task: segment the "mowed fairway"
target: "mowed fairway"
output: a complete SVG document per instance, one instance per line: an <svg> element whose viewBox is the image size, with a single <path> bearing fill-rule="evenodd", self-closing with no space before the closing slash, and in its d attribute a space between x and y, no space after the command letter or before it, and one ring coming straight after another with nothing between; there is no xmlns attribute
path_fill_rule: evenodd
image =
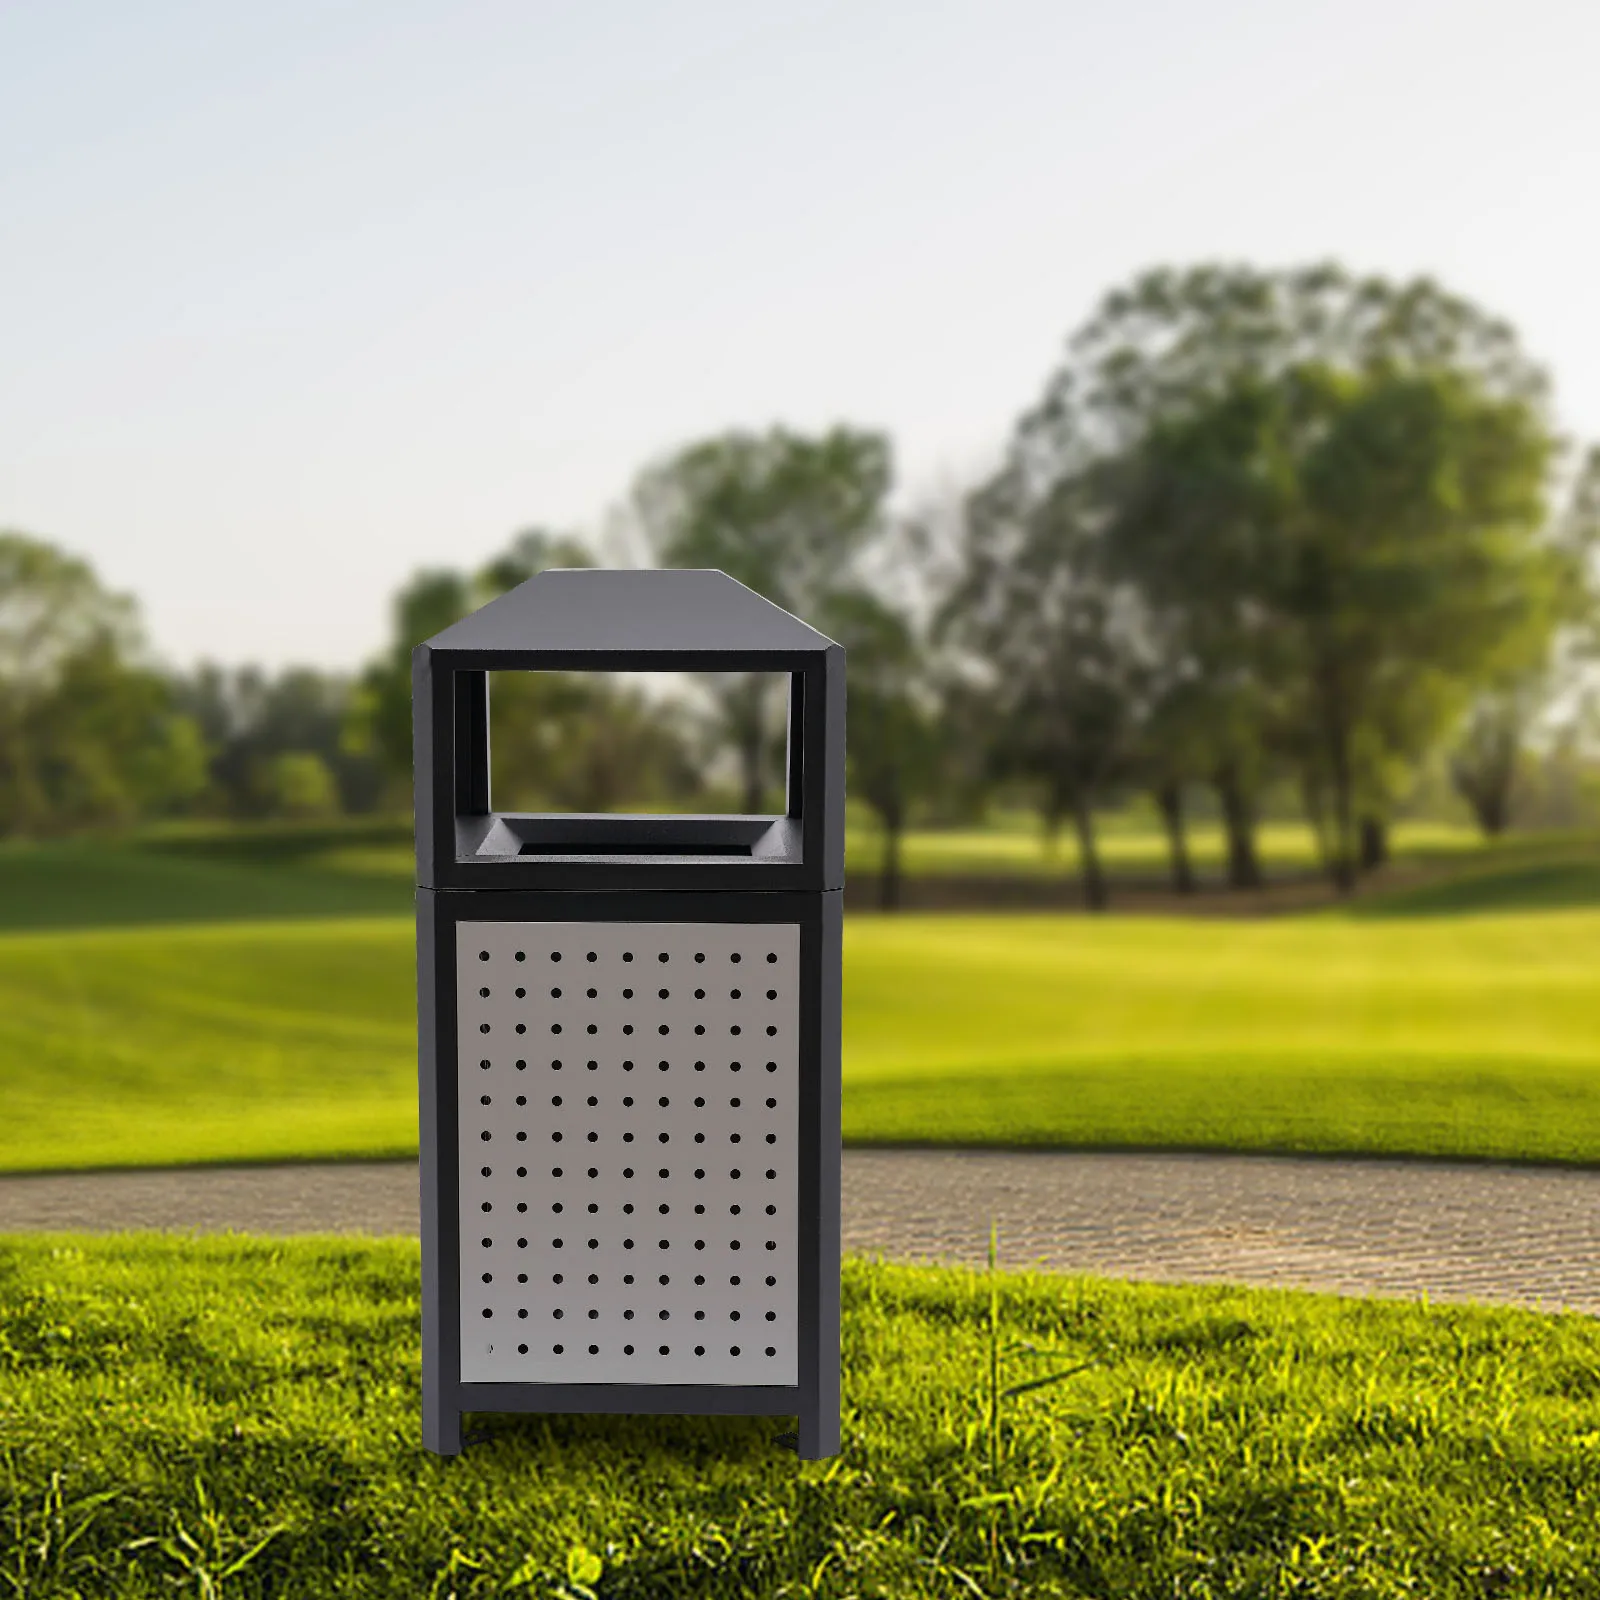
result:
<svg viewBox="0 0 1600 1600"><path fill-rule="evenodd" d="M847 942L847 1132L857 1140L1401 1153L1585 1161L1600 1160L1600 915L1580 911L1383 920L1330 916L1224 924L1164 918L924 918L856 925Z"/></svg>
<svg viewBox="0 0 1600 1600"><path fill-rule="evenodd" d="M851 1140L1409 1153L1600 1161L1600 912L1556 910L1444 916L1324 916L1256 921L1022 916L859 918L848 923L846 950L846 1133ZM10 1170L412 1153L415 1147L411 924L389 916L0 935L0 1165Z"/></svg>

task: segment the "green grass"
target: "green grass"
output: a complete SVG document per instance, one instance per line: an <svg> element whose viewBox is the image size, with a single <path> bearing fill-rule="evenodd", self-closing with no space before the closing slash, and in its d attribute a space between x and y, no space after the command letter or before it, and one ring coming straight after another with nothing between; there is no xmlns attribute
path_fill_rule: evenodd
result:
<svg viewBox="0 0 1600 1600"><path fill-rule="evenodd" d="M1222 923L1172 918L914 916L854 919L846 926L845 1131L853 1141L1183 1147L1600 1161L1600 910L1369 917L1346 914ZM406 1154L415 1148L411 924L396 917L28 933L0 936L1 1169Z"/></svg>
<svg viewBox="0 0 1600 1600"><path fill-rule="evenodd" d="M1351 909L1356 915L1386 918L1400 916L1453 916L1499 910L1547 910L1600 906L1600 853L1591 848L1581 854L1570 850L1557 859L1513 864L1483 866L1415 887L1355 902Z"/></svg>
<svg viewBox="0 0 1600 1600"><path fill-rule="evenodd" d="M441 1462L418 1447L417 1251L413 1243L132 1237L0 1241L0 1578L27 1597L189 1595L359 1597L893 1597L1383 1597L1594 1596L1600 1593L1600 1330L1590 1318L1332 1299L1284 1292L1173 1288L1001 1275L998 1336L992 1343L982 1274L848 1263L844 1278L844 1451L836 1461L803 1465L775 1442L782 1419L477 1418L465 1456ZM1002 1388L1066 1370L1065 1380L1002 1399L991 1431L990 1348L999 1349Z"/></svg>

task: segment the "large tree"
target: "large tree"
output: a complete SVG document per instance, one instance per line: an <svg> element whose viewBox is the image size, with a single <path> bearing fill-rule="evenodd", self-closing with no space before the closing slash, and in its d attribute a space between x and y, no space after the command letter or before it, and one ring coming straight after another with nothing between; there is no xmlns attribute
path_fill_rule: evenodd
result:
<svg viewBox="0 0 1600 1600"><path fill-rule="evenodd" d="M1040 401L1020 422L997 481L1015 526L1047 522L1065 492L1082 504L1091 552L1073 559L1137 590L1149 607L1172 680L1205 687L1187 699L1209 746L1204 759L1227 824L1234 881L1256 877L1252 831L1272 761L1290 760L1327 821L1332 870L1346 878L1359 810L1377 838L1398 765L1438 728L1464 672L1479 671L1520 625L1483 595L1479 559L1527 543L1547 448L1544 379L1506 324L1426 280L1397 284L1324 266L1281 272L1206 266L1150 272L1110 294L1070 342ZM1425 649L1421 591L1448 598L1475 644ZM1385 645L1388 677L1351 722L1351 682L1375 683L1356 657L1363 626ZM969 534L969 565L995 530L978 519ZM1535 562L1518 573L1538 587ZM1520 556L1495 568L1504 579Z"/></svg>
<svg viewBox="0 0 1600 1600"><path fill-rule="evenodd" d="M893 460L887 439L879 433L840 426L813 436L778 427L761 432L734 431L692 443L644 470L635 482L631 505L653 561L662 566L720 569L798 617L820 624L833 597L857 587L859 561L886 529ZM743 810L755 814L765 809L776 706L772 686L758 674L734 674L708 680L739 761Z"/></svg>

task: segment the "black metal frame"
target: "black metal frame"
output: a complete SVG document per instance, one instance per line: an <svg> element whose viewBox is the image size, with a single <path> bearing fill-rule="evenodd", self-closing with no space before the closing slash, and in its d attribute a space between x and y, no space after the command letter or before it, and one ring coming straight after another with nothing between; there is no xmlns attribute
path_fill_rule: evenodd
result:
<svg viewBox="0 0 1600 1600"><path fill-rule="evenodd" d="M790 633L815 639L815 648L696 650L562 650L417 647L413 659L418 895L417 911L423 1342L423 1444L441 1455L460 1452L462 1415L468 1411L796 1415L802 1458L825 1458L839 1449L839 1349L841 913L844 855L844 656L840 647L769 607ZM794 1386L462 1383L460 1376L456 976L456 928L474 921L794 923L800 926L798 1383ZM575 669L780 672L790 674L786 815L764 832L749 818L569 818L498 816L490 810L488 676L491 671ZM676 585L696 576L715 581L718 605L732 595L765 606L719 574L673 574ZM505 848L507 841L557 841L543 857ZM718 847L757 838L750 854L719 853Z"/></svg>
<svg viewBox="0 0 1600 1600"><path fill-rule="evenodd" d="M741 651L707 655L620 651L577 662L564 653L528 650L463 651L419 646L413 658L416 825L419 884L440 888L517 889L529 884L532 862L513 856L483 854L482 846L494 823L610 822L617 830L663 823L661 818L561 819L493 812L489 784L488 674L497 671L571 670L764 672L790 675L786 821L793 823L780 854L728 859L716 855L655 854L649 848L597 850L594 854L538 863L537 880L542 889L582 889L829 890L843 887L844 653L836 644L814 651ZM748 818L700 818L714 847L720 834Z"/></svg>

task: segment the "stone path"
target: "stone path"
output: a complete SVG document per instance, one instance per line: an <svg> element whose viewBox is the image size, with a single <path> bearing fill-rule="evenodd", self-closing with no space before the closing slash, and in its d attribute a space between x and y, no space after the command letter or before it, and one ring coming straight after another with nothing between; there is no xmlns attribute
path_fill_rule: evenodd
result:
<svg viewBox="0 0 1600 1600"><path fill-rule="evenodd" d="M1299 1287L1343 1293L1524 1304L1600 1315L1600 1172L1371 1160L1328 1161L1203 1155L979 1151L849 1150L845 1159L845 1248L900 1259L983 1263L991 1215L999 1227L1002 1264L1174 1282L1224 1282ZM403 1234L417 1229L416 1170L413 1163L353 1163L0 1178L0 1231L131 1228Z"/></svg>

